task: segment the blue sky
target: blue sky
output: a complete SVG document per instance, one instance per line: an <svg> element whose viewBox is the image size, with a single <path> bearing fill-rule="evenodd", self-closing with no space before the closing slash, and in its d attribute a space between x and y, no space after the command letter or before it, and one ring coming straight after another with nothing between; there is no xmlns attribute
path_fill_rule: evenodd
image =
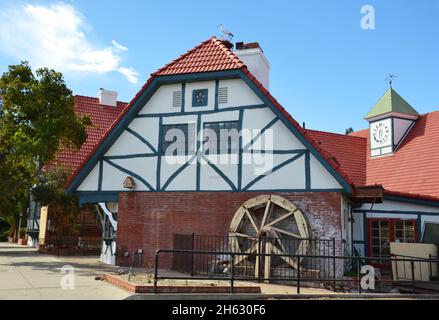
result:
<svg viewBox="0 0 439 320"><path fill-rule="evenodd" d="M219 36L218 25L223 24L235 34L235 41L259 41L271 65L271 92L299 123L305 122L308 128L338 132L343 132L349 125L358 130L368 126L362 118L388 88L385 78L388 73L398 75L393 87L422 114L439 109L439 0L392 0L370 1L345 0L329 1L320 0L284 1L146 1L142 0L108 1L99 0L51 1L0 1L0 72L4 72L9 65L28 59L33 67L50 66L64 73L68 86L77 94L95 96L100 87L117 90L121 100L130 101L152 72L213 35ZM363 30L360 23L363 15L360 11L363 5L372 5L375 10L375 30Z"/></svg>

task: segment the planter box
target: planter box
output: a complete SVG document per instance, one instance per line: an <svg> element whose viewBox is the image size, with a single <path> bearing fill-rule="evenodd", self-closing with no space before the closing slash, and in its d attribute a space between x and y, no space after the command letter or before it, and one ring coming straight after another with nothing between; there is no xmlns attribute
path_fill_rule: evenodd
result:
<svg viewBox="0 0 439 320"><path fill-rule="evenodd" d="M27 245L27 239L19 238L17 242L19 246L20 245L24 245L23 246Z"/></svg>
<svg viewBox="0 0 439 320"><path fill-rule="evenodd" d="M13 238L14 237L9 237L7 238L8 242L9 243L14 243Z"/></svg>

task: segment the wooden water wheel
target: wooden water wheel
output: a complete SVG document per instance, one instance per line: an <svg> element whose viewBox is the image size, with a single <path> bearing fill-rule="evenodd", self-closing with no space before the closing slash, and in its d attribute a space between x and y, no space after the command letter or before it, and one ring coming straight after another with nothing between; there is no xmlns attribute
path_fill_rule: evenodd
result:
<svg viewBox="0 0 439 320"><path fill-rule="evenodd" d="M254 265L255 275L257 278L263 265L264 277L269 279L271 268L282 263L293 269L297 269L298 264L302 262L295 258L284 255L304 255L308 252L309 236L308 226L301 210L289 201L279 196L273 195L262 195L249 200L242 205L237 211L230 225L229 234L232 240L231 243L233 252L237 253L233 262L235 266L246 265L249 263ZM279 255L273 258L267 257L257 256L258 253L271 253ZM243 256L238 254L243 252Z"/></svg>

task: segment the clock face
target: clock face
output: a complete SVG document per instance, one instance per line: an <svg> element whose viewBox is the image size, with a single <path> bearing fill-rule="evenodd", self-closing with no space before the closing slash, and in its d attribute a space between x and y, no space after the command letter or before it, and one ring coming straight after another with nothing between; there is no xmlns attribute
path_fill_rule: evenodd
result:
<svg viewBox="0 0 439 320"><path fill-rule="evenodd" d="M390 129L386 123L380 122L373 127L373 131L372 135L374 140L376 143L381 145L386 143L388 141L390 134Z"/></svg>

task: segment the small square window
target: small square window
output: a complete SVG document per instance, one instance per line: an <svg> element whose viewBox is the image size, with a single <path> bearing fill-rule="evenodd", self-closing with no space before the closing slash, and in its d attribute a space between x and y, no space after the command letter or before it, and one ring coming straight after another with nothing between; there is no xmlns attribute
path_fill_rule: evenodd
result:
<svg viewBox="0 0 439 320"><path fill-rule="evenodd" d="M192 106L195 107L203 107L208 105L208 89L196 89L198 90L193 90L192 101Z"/></svg>

